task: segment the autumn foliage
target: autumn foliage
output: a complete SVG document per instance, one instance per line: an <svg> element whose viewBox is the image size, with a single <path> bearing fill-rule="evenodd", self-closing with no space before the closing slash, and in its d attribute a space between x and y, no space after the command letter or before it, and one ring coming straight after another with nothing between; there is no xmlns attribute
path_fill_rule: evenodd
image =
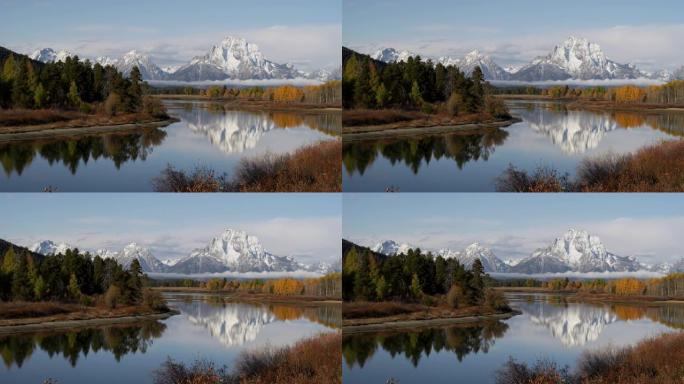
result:
<svg viewBox="0 0 684 384"><path fill-rule="evenodd" d="M260 293L288 296L300 296L341 298L341 277L340 273L332 273L321 277L300 279L291 278L273 279L232 280L215 278L202 282L200 286L209 290L225 292Z"/></svg>

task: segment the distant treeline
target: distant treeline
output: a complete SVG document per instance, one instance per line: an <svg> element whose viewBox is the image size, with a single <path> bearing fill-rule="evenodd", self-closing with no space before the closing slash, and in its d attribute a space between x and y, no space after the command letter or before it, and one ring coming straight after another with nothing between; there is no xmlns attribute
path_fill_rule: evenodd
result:
<svg viewBox="0 0 684 384"><path fill-rule="evenodd" d="M342 290L342 282L340 273L331 273L318 278L310 278L300 279L290 278L268 279L256 279L242 280L223 278L213 278L205 281L192 279L170 280L164 280L152 281L152 285L160 287L173 287L202 288L214 291L219 291L229 293L261 293L277 295L296 296L311 296L320 297L341 298Z"/></svg>
<svg viewBox="0 0 684 384"><path fill-rule="evenodd" d="M367 249L359 247L351 247L343 258L343 296L345 301L381 301L392 300L410 302L420 301L426 296L449 293L451 306L456 307L478 305L484 301L487 276L479 259L475 260L470 270L466 269L458 260L452 258L446 259L440 256L434 257L430 253L425 254L419 249L411 249L405 254L387 257L381 257Z"/></svg>
<svg viewBox="0 0 684 384"><path fill-rule="evenodd" d="M684 80L674 80L662 85L646 86L642 87L630 85L611 87L600 86L586 87L555 86L548 88L540 88L531 86L521 87L508 87L494 88L492 93L501 94L513 94L540 95L558 99L579 99L609 101L617 103L646 104L680 104L684 103Z"/></svg>
<svg viewBox="0 0 684 384"><path fill-rule="evenodd" d="M11 246L0 259L0 301L51 301L79 303L85 305L103 304L111 308L121 305L147 304L153 307L163 307L163 299L144 289L146 278L138 261L134 259L127 271L114 260L81 253L76 249L67 251L63 254L47 256L40 258L23 251L17 251Z"/></svg>
<svg viewBox="0 0 684 384"><path fill-rule="evenodd" d="M98 63L93 65L87 60L81 62L77 56L66 58L63 62L43 63L32 60L25 56L11 54L1 63L2 71L0 78L0 108L40 109L51 108L77 110L86 113L98 113L111 115L142 112L161 117L165 116L163 107L152 99L144 97L146 85L142 80L139 69L135 66L131 71L130 76L126 78L112 66L103 66Z"/></svg>
<svg viewBox="0 0 684 384"><path fill-rule="evenodd" d="M210 98L217 99L254 101L266 101L282 103L298 103L332 105L337 105L341 104L342 98L342 92L341 81L337 80L332 80L320 85L302 86L303 87L288 85L273 87L257 87L259 86L245 87L211 86L205 89L188 86L182 87L176 87L154 88L152 92L156 94L171 95L193 95L206 96Z"/></svg>
<svg viewBox="0 0 684 384"><path fill-rule="evenodd" d="M684 297L684 273L675 273L659 278L640 279L636 278L602 279L572 280L568 278L556 278L544 281L530 278L528 279L495 280L493 284L498 286L511 287L535 287L544 288L556 291L583 291L595 293L604 293L616 295L633 296L653 296L676 297Z"/></svg>
<svg viewBox="0 0 684 384"><path fill-rule="evenodd" d="M440 63L434 64L431 60L423 61L420 56L410 57L405 62L383 63L372 59L368 56L345 49L343 65L343 104L345 108L380 109L388 108L421 110L427 113L442 113L454 116L459 114L485 112L498 117L508 116L505 106L498 100L488 97L487 86L481 68L476 67L469 78L454 65L445 66Z"/></svg>

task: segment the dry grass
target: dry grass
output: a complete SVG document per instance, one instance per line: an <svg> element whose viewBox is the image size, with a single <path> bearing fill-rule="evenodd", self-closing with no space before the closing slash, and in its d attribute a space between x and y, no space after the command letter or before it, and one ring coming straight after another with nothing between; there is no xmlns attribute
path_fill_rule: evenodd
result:
<svg viewBox="0 0 684 384"><path fill-rule="evenodd" d="M392 301L386 301L384 302L345 302L343 305L343 318L348 319L386 317L428 310L427 306L420 304L396 302Z"/></svg>
<svg viewBox="0 0 684 384"><path fill-rule="evenodd" d="M371 125L377 125L388 124L405 121L427 118L429 116L420 112L389 109L379 110L355 109L350 110L344 110L342 116L342 122L344 127Z"/></svg>
<svg viewBox="0 0 684 384"><path fill-rule="evenodd" d="M45 124L70 120L85 117L85 115L76 111L65 111L49 109L34 110L26 109L0 109L0 126L11 126L28 125Z"/></svg>
<svg viewBox="0 0 684 384"><path fill-rule="evenodd" d="M231 373L224 367L217 367L215 363L205 360L198 360L188 367L183 364L169 359L159 369L154 372L154 384L226 384L230 383L251 384L280 384L291 383L306 384L329 383L341 383L341 333L328 333L300 341L290 347L285 347L277 349L267 348L256 351L243 352L236 360L234 369Z"/></svg>
<svg viewBox="0 0 684 384"><path fill-rule="evenodd" d="M289 155L277 156L267 156L259 159L243 160L238 167L233 181L234 189L243 192L341 192L342 184L341 166L342 162L342 140L330 140L301 148Z"/></svg>
<svg viewBox="0 0 684 384"><path fill-rule="evenodd" d="M341 140L331 140L303 147L291 154L279 155L267 155L259 158L249 159L243 159L236 169L234 178L230 182L225 174L219 175L213 170L203 167L198 167L188 174L169 165L160 176L153 180L154 189L158 192L340 192L342 187L341 164Z"/></svg>
<svg viewBox="0 0 684 384"><path fill-rule="evenodd" d="M69 313L81 310L81 306L75 304L71 304L50 302L0 302L0 319L10 319L29 318L49 316Z"/></svg>
<svg viewBox="0 0 684 384"><path fill-rule="evenodd" d="M501 192L680 192L684 191L684 140L666 142L643 148L632 155L611 155L590 159L585 159L578 168L576 180L571 182L566 175L559 175L557 171L549 168L541 167L531 174L511 166L497 179L497 190Z"/></svg>
<svg viewBox="0 0 684 384"><path fill-rule="evenodd" d="M684 379L684 332L662 335L642 341L632 347L616 349L604 349L592 352L587 352L579 359L577 367L573 374L568 374L567 369L560 368L553 363L541 361L532 367L528 367L525 363L510 361L497 372L497 384L531 383L540 384L607 384L611 383L632 384L654 384L681 383Z"/></svg>

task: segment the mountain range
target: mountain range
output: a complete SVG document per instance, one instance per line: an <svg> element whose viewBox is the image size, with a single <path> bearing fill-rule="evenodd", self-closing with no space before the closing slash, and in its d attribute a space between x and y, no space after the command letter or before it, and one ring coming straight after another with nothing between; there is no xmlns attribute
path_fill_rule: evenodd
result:
<svg viewBox="0 0 684 384"><path fill-rule="evenodd" d="M684 79L684 66L674 71L662 70L651 73L640 70L634 64L621 64L609 59L601 49L599 45L584 38L571 36L560 44L555 46L547 55L536 57L526 65L504 68L499 65L489 56L477 50L473 50L460 59L446 56L431 59L435 62L459 67L463 72L469 75L476 66L480 66L486 80L502 80L527 82L546 81L579 80L638 79L653 79L665 81L670 81L676 79ZM370 55L375 59L386 63L404 61L415 54L408 51L399 51L393 48L383 48Z"/></svg>
<svg viewBox="0 0 684 384"><path fill-rule="evenodd" d="M197 56L184 65L160 67L147 55L133 50L118 58L103 56L95 58L94 61L103 65L112 65L125 75L129 74L134 65L139 67L143 80L163 80L193 82L200 81L271 79L309 79L325 81L341 78L341 69L329 70L321 69L310 72L305 72L297 69L291 64L279 64L265 58L257 45L239 37L227 36L220 43L213 45L205 55ZM43 62L61 61L75 54L63 50L58 52L51 48L44 48L35 51L29 56L33 59Z"/></svg>
<svg viewBox="0 0 684 384"><path fill-rule="evenodd" d="M496 256L492 250L479 243L474 243L461 250L441 249L432 251L432 255L456 259L469 268L475 259L479 258L486 272L530 274L574 272L578 273L599 272L626 272L647 271L665 273L680 272L684 271L684 258L675 263L661 263L653 265L642 264L634 256L621 256L608 252L598 236L592 235L583 230L570 229L561 236L555 239L549 246L535 250L531 255L518 261L504 261ZM404 253L415 247L405 243L401 244L391 240L387 240L378 243L369 249L388 256Z"/></svg>
<svg viewBox="0 0 684 384"><path fill-rule="evenodd" d="M303 271L324 274L339 270L339 266L325 263L307 264L301 263L289 256L278 256L264 250L257 237L240 230L227 229L218 236L213 237L205 247L193 250L189 255L178 260L166 260L162 261L153 255L152 251L135 243L130 243L119 251L104 249L95 250L92 254L105 258L113 258L126 269L134 259L138 260L144 272L151 273L174 273L183 274L237 272L292 272ZM47 256L62 253L69 249L73 249L72 245L45 240L32 245L28 250Z"/></svg>

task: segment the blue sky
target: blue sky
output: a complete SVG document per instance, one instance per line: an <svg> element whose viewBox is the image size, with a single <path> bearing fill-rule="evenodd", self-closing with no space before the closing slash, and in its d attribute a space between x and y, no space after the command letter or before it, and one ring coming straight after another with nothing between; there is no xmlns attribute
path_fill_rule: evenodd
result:
<svg viewBox="0 0 684 384"><path fill-rule="evenodd" d="M476 240L490 247L502 259L526 257L537 248L547 246L569 228L584 229L600 237L608 251L625 256L636 255L643 262L671 261L684 256L681 244L681 235L684 231L684 199L678 194L491 194L485 193L473 194L345 194L343 201L343 237L368 246L389 239L428 249L450 248L459 250Z"/></svg>
<svg viewBox="0 0 684 384"><path fill-rule="evenodd" d="M585 37L600 44L608 57L621 62L634 62L645 69L670 68L684 64L684 54L680 48L684 35L684 3L673 0L611 0L599 1L579 0L573 1L519 0L514 2L501 0L473 1L426 0L420 1L398 0L344 0L343 44L367 52L385 46L410 50L416 53L433 56L449 55L458 57L471 50L477 48L491 55L502 64L520 64L529 61L536 56L545 54L570 35Z"/></svg>
<svg viewBox="0 0 684 384"><path fill-rule="evenodd" d="M341 34L341 3L337 0L253 0L249 1L219 0L185 1L177 0L115 1L71 0L0 0L0 45L26 53L38 48L49 47L59 50L66 49L74 53L91 57L104 55L117 56L133 48L148 53L160 64L177 64L189 61L193 56L202 54L228 34L241 36L259 45L266 58L282 62L294 62L304 67L339 66Z"/></svg>
<svg viewBox="0 0 684 384"><path fill-rule="evenodd" d="M341 199L339 195L327 194L149 194L0 194L0 211L5 218L11 218L0 223L0 238L27 246L39 240L52 240L91 250L102 248L116 250L133 241L150 248L158 259L184 257L193 249L204 246L226 228L242 229L257 236L266 250L278 255L292 255L304 262L338 260L341 254Z"/></svg>

